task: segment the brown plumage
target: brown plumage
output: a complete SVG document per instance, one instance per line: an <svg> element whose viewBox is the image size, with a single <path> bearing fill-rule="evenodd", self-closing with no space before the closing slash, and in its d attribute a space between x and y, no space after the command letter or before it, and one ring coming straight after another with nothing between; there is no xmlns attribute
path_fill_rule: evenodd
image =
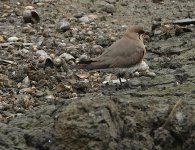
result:
<svg viewBox="0 0 195 150"><path fill-rule="evenodd" d="M127 30L122 38L118 40L109 47L99 56L88 61L81 62L77 65L72 68L92 70L96 68L97 70L113 68L130 68L135 66L141 63L142 60L146 51L145 48L142 35L145 33L142 27L136 26L132 26L127 29Z"/></svg>

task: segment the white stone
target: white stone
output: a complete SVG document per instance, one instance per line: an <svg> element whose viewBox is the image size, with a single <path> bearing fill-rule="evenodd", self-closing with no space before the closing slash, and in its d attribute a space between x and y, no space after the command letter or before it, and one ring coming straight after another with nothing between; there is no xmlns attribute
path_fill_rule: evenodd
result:
<svg viewBox="0 0 195 150"><path fill-rule="evenodd" d="M15 42L19 40L19 38L15 37L10 37L6 40L9 42Z"/></svg>

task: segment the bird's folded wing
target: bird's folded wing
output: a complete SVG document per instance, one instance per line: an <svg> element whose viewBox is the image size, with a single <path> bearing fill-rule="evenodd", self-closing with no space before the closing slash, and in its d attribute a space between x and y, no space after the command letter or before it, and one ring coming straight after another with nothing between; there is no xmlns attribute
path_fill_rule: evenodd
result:
<svg viewBox="0 0 195 150"><path fill-rule="evenodd" d="M109 47L103 54L98 57L94 59L92 59L96 65L101 65L105 66L106 65L111 68L125 68L130 67L141 62L144 56L145 50L144 44L136 41L127 39L128 38L122 38L124 39L119 40Z"/></svg>
<svg viewBox="0 0 195 150"><path fill-rule="evenodd" d="M121 56L116 56L115 59L114 57L110 63L110 68L128 68L140 63L142 60L144 56L144 49L139 47L135 48L138 50L134 51L134 53L130 53L128 54L127 52L127 55Z"/></svg>

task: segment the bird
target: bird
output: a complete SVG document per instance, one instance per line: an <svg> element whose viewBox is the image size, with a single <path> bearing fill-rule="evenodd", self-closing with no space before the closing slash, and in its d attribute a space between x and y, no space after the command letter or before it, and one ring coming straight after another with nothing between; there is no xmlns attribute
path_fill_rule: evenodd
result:
<svg viewBox="0 0 195 150"><path fill-rule="evenodd" d="M79 69L104 71L107 72L115 73L119 79L119 80L122 85L121 78L124 77L127 73L131 74L135 72L139 67L143 59L146 52L146 51L143 39L147 32L144 31L143 27L139 26L129 26L125 33L124 34L121 39L120 39L115 42L109 47L100 55L94 58L90 58L89 60L81 61L77 64L72 66L71 68Z"/></svg>

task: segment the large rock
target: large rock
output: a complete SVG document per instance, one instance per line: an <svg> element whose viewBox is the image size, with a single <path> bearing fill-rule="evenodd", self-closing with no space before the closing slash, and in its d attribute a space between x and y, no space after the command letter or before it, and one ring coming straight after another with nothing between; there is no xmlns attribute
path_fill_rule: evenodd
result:
<svg viewBox="0 0 195 150"><path fill-rule="evenodd" d="M111 100L105 100L95 98L97 99L86 99L82 101L77 101L71 104L67 107L63 109L63 110L60 114L58 119L55 123L55 129L57 138L61 141L62 144L66 146L66 149L76 150L81 149L110 149L117 144L118 146L117 141L121 139L122 133L122 122L119 116L119 111L117 105Z"/></svg>

